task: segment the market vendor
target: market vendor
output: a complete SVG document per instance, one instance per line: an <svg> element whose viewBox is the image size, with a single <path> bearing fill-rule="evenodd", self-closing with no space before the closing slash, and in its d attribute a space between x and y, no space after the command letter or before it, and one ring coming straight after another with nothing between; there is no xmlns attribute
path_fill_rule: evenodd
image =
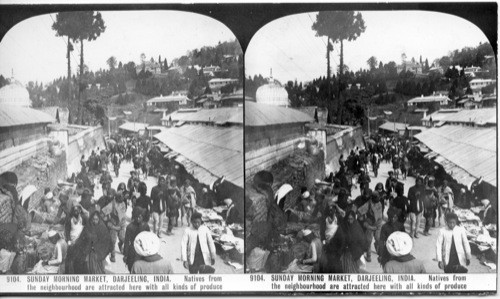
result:
<svg viewBox="0 0 500 299"><path fill-rule="evenodd" d="M311 197L310 192L304 187L300 190L303 191L300 196L297 200L295 206L286 210L289 222L306 222L310 220L313 210L314 212L314 207L315 203Z"/></svg>
<svg viewBox="0 0 500 299"><path fill-rule="evenodd" d="M491 202L487 199L482 199L481 202L485 208L484 207L484 211L482 215L483 217L482 221L483 225L496 224L497 218L497 205L495 201Z"/></svg>
<svg viewBox="0 0 500 299"><path fill-rule="evenodd" d="M53 230L48 232L48 237L50 242L55 245L54 248L54 252L50 260L44 262L44 265L58 266L58 270L57 274L65 274L65 264L68 246L65 240L61 237L59 233Z"/></svg>
<svg viewBox="0 0 500 299"><path fill-rule="evenodd" d="M225 199L224 200L225 205L226 204L228 208L226 214L226 224L229 225L233 224L234 223L242 223L242 221L240 215L238 211L234 206L233 200L231 198L227 198Z"/></svg>
<svg viewBox="0 0 500 299"><path fill-rule="evenodd" d="M304 259L299 260L299 264L312 265L312 273L318 273L319 271L320 261L322 260L322 256L323 252L321 240L310 230L306 228L303 232L304 239L309 243L309 247Z"/></svg>

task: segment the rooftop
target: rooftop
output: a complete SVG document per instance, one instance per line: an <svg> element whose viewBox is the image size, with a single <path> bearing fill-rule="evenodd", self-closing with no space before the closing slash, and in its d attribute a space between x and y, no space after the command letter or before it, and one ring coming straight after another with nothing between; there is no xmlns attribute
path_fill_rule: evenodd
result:
<svg viewBox="0 0 500 299"><path fill-rule="evenodd" d="M394 132L404 131L406 129L407 125L408 124L403 123L387 122L379 126L380 129L386 130Z"/></svg>
<svg viewBox="0 0 500 299"><path fill-rule="evenodd" d="M441 160L437 158L437 162L441 162L449 167L456 179L463 184L467 185L477 178L482 176L486 182L494 186L497 186L496 166L496 128L480 128L447 125L437 128L432 128L414 136L436 153L442 157ZM464 171L453 171L452 166L447 161L452 163L454 167L458 167ZM470 178L466 174L471 176Z"/></svg>
<svg viewBox="0 0 500 299"><path fill-rule="evenodd" d="M155 97L147 101L147 103L151 103L170 102L176 102L181 101L190 100L187 96L183 95L178 95L179 94L175 95L163 96Z"/></svg>
<svg viewBox="0 0 500 299"><path fill-rule="evenodd" d="M120 129L132 132L139 132L140 130L144 130L150 125L145 123L131 122L127 122L118 127Z"/></svg>
<svg viewBox="0 0 500 299"><path fill-rule="evenodd" d="M41 124L45 123L46 124L55 122L55 115L54 117L44 112L37 110L31 108L11 105L0 105L0 127L10 127L24 125Z"/></svg>
<svg viewBox="0 0 500 299"><path fill-rule="evenodd" d="M184 157L182 158L176 157L177 161L185 166L188 171L195 177L203 183L209 185L217 178L225 176L227 180L237 186L243 188L244 177L243 146L243 129L240 127L223 127L186 124L180 127L173 127L153 136L174 151Z"/></svg>
<svg viewBox="0 0 500 299"><path fill-rule="evenodd" d="M483 108L479 109L465 109L457 111L453 113L448 113L445 111L440 110L423 118L424 121L428 121L432 118L433 122L439 121L446 122L459 122L464 123L487 124L497 124L497 119L496 108Z"/></svg>
<svg viewBox="0 0 500 299"><path fill-rule="evenodd" d="M314 121L314 119L305 113L292 108L288 108L270 105L256 103L249 101L245 101L245 126L265 126L286 124L297 123L309 123Z"/></svg>
<svg viewBox="0 0 500 299"><path fill-rule="evenodd" d="M423 96L414 98L408 101L408 103L421 103L436 102L440 102L446 100L446 101L450 101L450 100L447 96L443 95L433 95L429 96Z"/></svg>
<svg viewBox="0 0 500 299"><path fill-rule="evenodd" d="M187 110L179 110L172 113L168 115L166 115L164 119L169 119L171 117L172 121L187 122L199 122L219 124L224 124L229 123L243 125L243 107L220 107L222 108L208 109L203 109L197 110L193 109Z"/></svg>

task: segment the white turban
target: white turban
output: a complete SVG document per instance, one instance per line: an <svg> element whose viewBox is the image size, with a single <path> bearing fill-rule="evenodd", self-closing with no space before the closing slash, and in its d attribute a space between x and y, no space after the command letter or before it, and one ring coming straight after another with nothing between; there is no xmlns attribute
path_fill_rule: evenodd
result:
<svg viewBox="0 0 500 299"><path fill-rule="evenodd" d="M53 194L51 191L49 192L45 195L46 199L50 199L49 200L53 199Z"/></svg>
<svg viewBox="0 0 500 299"><path fill-rule="evenodd" d="M27 185L22 191L20 197L19 196L22 205L24 205L25 201L35 192L37 191L37 188L33 185Z"/></svg>
<svg viewBox="0 0 500 299"><path fill-rule="evenodd" d="M160 241L157 235L152 232L145 231L140 233L136 236L134 242L134 248L137 254L144 257L154 255L158 253L160 246Z"/></svg>
<svg viewBox="0 0 500 299"><path fill-rule="evenodd" d="M308 191L304 191L306 192L302 193L302 198L306 199L310 197L310 192Z"/></svg>
<svg viewBox="0 0 500 299"><path fill-rule="evenodd" d="M304 237L309 235L313 232L309 229L304 229L303 231L303 235Z"/></svg>
<svg viewBox="0 0 500 299"><path fill-rule="evenodd" d="M278 190L275 197L276 198L276 202L279 203L287 194L293 190L293 188L291 185L287 184L283 184Z"/></svg>
<svg viewBox="0 0 500 299"><path fill-rule="evenodd" d="M52 230L51 229L48 233L48 237L55 237L58 233L56 231Z"/></svg>
<svg viewBox="0 0 500 299"><path fill-rule="evenodd" d="M386 242L386 247L388 251L391 256L398 257L406 255L410 253L412 249L413 243L411 238L408 233L397 231L391 234L388 238Z"/></svg>

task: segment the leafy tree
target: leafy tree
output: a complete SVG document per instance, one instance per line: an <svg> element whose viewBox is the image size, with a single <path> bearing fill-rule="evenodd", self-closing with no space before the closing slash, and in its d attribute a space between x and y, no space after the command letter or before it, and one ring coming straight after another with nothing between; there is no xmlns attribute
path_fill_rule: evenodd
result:
<svg viewBox="0 0 500 299"><path fill-rule="evenodd" d="M322 11L317 14L316 19L311 28L316 31L316 36L327 36L327 48L331 41L334 43L340 43L339 82L339 109L340 119L342 122L342 98L340 95L342 88L341 79L344 73L343 44L345 40L350 41L356 40L366 29L361 13L356 13L353 11Z"/></svg>
<svg viewBox="0 0 500 299"><path fill-rule="evenodd" d="M52 29L56 31L56 36L67 37L67 43L66 41L67 49L67 78L71 78L71 53L73 50L73 45L71 41L76 41L78 38L78 33L79 29L76 20L76 12L61 12L56 15L56 21L52 25ZM68 101L70 100L72 95L71 86L71 81L68 86Z"/></svg>
<svg viewBox="0 0 500 299"><path fill-rule="evenodd" d="M377 64L378 62L376 57L375 56L371 56L367 61L367 63L371 71L375 70L377 66Z"/></svg>
<svg viewBox="0 0 500 299"><path fill-rule="evenodd" d="M75 18L74 20L78 26L78 30L76 32L76 39L78 39L80 43L81 48L80 53L80 78L80 84L78 102L79 117L82 122L81 107L81 101L83 88L82 81L83 77L84 53L84 40L92 41L98 38L101 33L105 31L105 27L104 22L100 13L92 11L81 11L79 12L75 12Z"/></svg>
<svg viewBox="0 0 500 299"><path fill-rule="evenodd" d="M106 62L110 69L110 70L114 70L116 68L117 62L116 57L114 56L110 56L107 60Z"/></svg>

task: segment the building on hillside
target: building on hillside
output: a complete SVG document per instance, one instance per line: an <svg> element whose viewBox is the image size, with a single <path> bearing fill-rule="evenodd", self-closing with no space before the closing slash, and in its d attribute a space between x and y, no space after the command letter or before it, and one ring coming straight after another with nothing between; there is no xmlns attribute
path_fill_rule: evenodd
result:
<svg viewBox="0 0 500 299"><path fill-rule="evenodd" d="M477 196L485 196L479 198L487 198L496 202L497 196L497 162L497 153L496 142L497 134L496 127L469 127L449 125L429 129L415 136L422 143L432 151L425 157L441 165L448 174L459 183L470 188L473 182L480 182L485 185L483 189L485 193Z"/></svg>
<svg viewBox="0 0 500 299"><path fill-rule="evenodd" d="M168 109L168 111L173 111L177 110L182 107L191 107L192 100L190 100L187 96L183 95L172 95L166 96L160 95L159 97L155 97L151 99L146 102L146 106L148 107L148 110L161 109Z"/></svg>
<svg viewBox="0 0 500 299"><path fill-rule="evenodd" d="M430 68L428 72L431 73L437 73L443 75L444 73L443 68L439 66L434 66Z"/></svg>
<svg viewBox="0 0 500 299"><path fill-rule="evenodd" d="M62 124L68 124L69 120L69 109L64 107L52 106L48 106L50 107L43 107L37 108L35 109L46 113L52 117L58 122Z"/></svg>
<svg viewBox="0 0 500 299"><path fill-rule="evenodd" d="M162 71L161 64L155 61L144 61L144 63L139 63L141 64L136 65L136 73L139 73L144 69L145 72L150 72L153 74L161 74L161 69Z"/></svg>
<svg viewBox="0 0 500 299"><path fill-rule="evenodd" d="M397 67L397 71L398 75L402 71L404 70L409 71L415 74L422 74L422 65L416 62L406 61L399 65Z"/></svg>
<svg viewBox="0 0 500 299"><path fill-rule="evenodd" d="M433 108L434 105L438 105L438 107L445 106L449 105L451 100L446 96L441 94L433 94L435 95L417 97L412 99L407 102L408 106L408 107L427 108Z"/></svg>
<svg viewBox="0 0 500 299"><path fill-rule="evenodd" d="M496 84L496 80L492 79L474 79L469 82L469 84L471 89L473 93L473 95L479 98L482 96L482 88L486 87L493 84Z"/></svg>
<svg viewBox="0 0 500 299"><path fill-rule="evenodd" d="M215 66L211 65L209 66L203 67L203 72L204 76L214 77L216 74L216 73L221 71L221 68L219 66Z"/></svg>
<svg viewBox="0 0 500 299"><path fill-rule="evenodd" d="M31 107L31 102L28 91L20 82L13 78L11 78L8 84L0 88L0 105L13 105L23 107Z"/></svg>
<svg viewBox="0 0 500 299"><path fill-rule="evenodd" d="M472 66L464 68L464 73L467 77L471 77L472 78L476 77L476 73L478 73L482 72L482 71L481 67L475 66L472 65Z"/></svg>
<svg viewBox="0 0 500 299"><path fill-rule="evenodd" d="M124 136L137 137L141 137L146 135L147 133L147 127L150 125L146 123L132 122L126 122L124 123L118 127L119 133L123 134Z"/></svg>
<svg viewBox="0 0 500 299"><path fill-rule="evenodd" d="M445 124L461 126L468 126L475 127L479 126L484 127L494 127L497 123L497 119L496 108L483 108L481 109L459 109L441 110L431 114L426 117L422 119L422 125L428 127L441 126Z"/></svg>
<svg viewBox="0 0 500 299"><path fill-rule="evenodd" d="M243 88L236 90L232 93L227 95L223 95L221 99L220 98L221 106L224 107L232 107L243 106L244 100L252 100L252 98L243 94Z"/></svg>
<svg viewBox="0 0 500 299"><path fill-rule="evenodd" d="M209 85L210 88L212 92L215 92L219 90L223 87L230 84L234 84L238 82L238 79L224 78L214 78L208 81Z"/></svg>

